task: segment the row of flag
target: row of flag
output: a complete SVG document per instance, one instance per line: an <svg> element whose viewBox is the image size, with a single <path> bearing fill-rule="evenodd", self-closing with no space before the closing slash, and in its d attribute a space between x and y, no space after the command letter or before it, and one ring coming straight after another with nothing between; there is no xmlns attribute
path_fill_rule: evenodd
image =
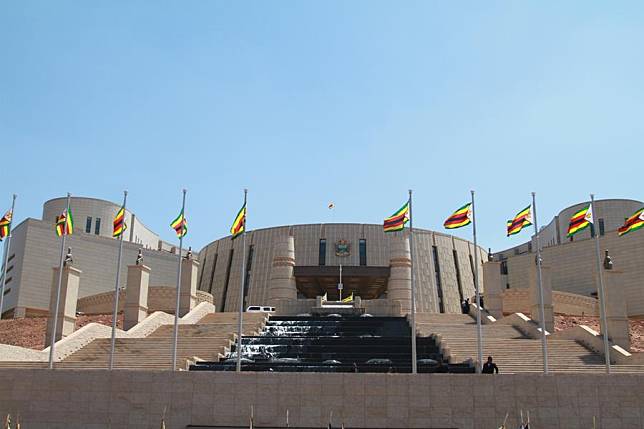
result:
<svg viewBox="0 0 644 429"><path fill-rule="evenodd" d="M570 219L567 236L570 237L594 224L592 203L577 212ZM384 220L383 225L384 232L392 232L401 231L410 220L410 205L408 200L402 207ZM520 233L525 227L533 225L532 216L532 206L530 205L515 215L513 219L506 221L507 237ZM447 229L455 229L469 225L472 221L472 203L467 203L458 209L446 219L443 225ZM66 209L56 218L55 229L57 236L72 235L74 228L74 222L71 209ZM625 220L624 225L618 229L618 235L621 236L644 227L644 207L642 207ZM235 217L230 230L233 239L245 231L246 217L246 204L244 204ZM117 212L113 221L113 237L118 238L128 229L125 220L125 207L123 206ZM174 230L178 238L184 237L188 231L188 224L183 209L170 225ZM9 235L12 221L12 211L8 210L0 220L0 241Z"/></svg>
<svg viewBox="0 0 644 429"><path fill-rule="evenodd" d="M57 236L72 235L74 230L74 222L71 209L65 209L60 215L56 216L55 225L55 231ZM117 212L113 221L113 237L118 239L127 229L127 225L125 221L125 207L123 206ZM245 203L236 216L230 230L233 239L245 231L246 209ZM175 231L178 238L184 237L188 231L188 226L183 209L178 216L172 221L170 225ZM11 227L12 217L12 212L10 209L0 220L0 241L9 235Z"/></svg>
<svg viewBox="0 0 644 429"><path fill-rule="evenodd" d="M590 226L594 221L592 203L577 212L570 218L569 226L567 233L567 237L571 237ZM532 209L532 205L530 205L517 213L513 219L506 221L507 237L517 234L522 231L525 227L533 225ZM409 201L393 214L385 219L383 223L383 228L384 232L394 232L403 230L405 225L410 219ZM469 225L472 221L472 203L467 203L458 209L446 219L443 225L446 229L454 229L463 227ZM644 226L644 207L642 207L625 220L624 225L618 229L618 235L621 236L633 231L640 229Z"/></svg>

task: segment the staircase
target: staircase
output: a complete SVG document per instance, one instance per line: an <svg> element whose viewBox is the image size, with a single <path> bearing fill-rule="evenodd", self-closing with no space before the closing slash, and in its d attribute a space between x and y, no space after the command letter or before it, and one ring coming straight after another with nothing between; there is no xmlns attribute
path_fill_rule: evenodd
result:
<svg viewBox="0 0 644 429"><path fill-rule="evenodd" d="M543 372L542 344L540 339L534 339L527 337L514 327L500 323L482 324L483 359L492 356L501 373L528 373ZM477 332L475 320L468 315L458 314L416 314L417 333L422 337L440 338L440 343L443 351L449 348L449 362L460 362L477 359ZM547 342L549 371L554 373L601 372L606 371L603 357L573 340L548 338ZM613 372L644 372L644 365L612 365Z"/></svg>
<svg viewBox="0 0 644 429"><path fill-rule="evenodd" d="M259 335L242 337L243 371L318 372L411 372L411 331L407 319L400 317L316 316L272 316ZM444 361L433 338L428 337L417 340L418 372L470 372L474 371L466 364L449 365ZM219 361L199 362L191 366L190 370L234 370L236 366L236 345L233 345L231 353Z"/></svg>
<svg viewBox="0 0 644 429"><path fill-rule="evenodd" d="M177 369L186 369L188 360L197 359L213 360L227 352L236 336L238 316L236 313L212 313L205 316L196 324L179 324L177 351ZM115 338L114 367L122 369L140 369L145 370L170 369L172 365L172 349L174 330L174 325L170 324L161 326L148 336L143 338ZM54 363L56 368L93 369L104 369L108 367L111 344L111 338L98 338L59 362ZM263 313L244 314L243 333L251 335L259 331L267 319ZM0 367L47 367L47 362L0 362Z"/></svg>

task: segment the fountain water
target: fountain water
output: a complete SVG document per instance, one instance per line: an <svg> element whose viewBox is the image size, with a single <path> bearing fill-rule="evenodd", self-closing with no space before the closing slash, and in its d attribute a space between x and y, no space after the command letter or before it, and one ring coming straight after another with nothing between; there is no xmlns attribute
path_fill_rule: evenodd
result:
<svg viewBox="0 0 644 429"><path fill-rule="evenodd" d="M243 336L242 341L243 371L322 372L411 372L411 329L405 317L365 317L344 315L339 317L319 316L272 316L258 336ZM474 372L468 364L447 364L432 337L417 338L418 372ZM233 370L237 351L234 347L228 355L220 362L200 362L192 366L190 370Z"/></svg>

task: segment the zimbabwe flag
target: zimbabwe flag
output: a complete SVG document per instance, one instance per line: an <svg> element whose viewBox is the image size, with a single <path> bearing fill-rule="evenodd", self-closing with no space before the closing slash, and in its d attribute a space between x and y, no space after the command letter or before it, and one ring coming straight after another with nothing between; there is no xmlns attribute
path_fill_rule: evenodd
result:
<svg viewBox="0 0 644 429"><path fill-rule="evenodd" d="M72 214L70 208L61 213L61 215L56 217L55 229L57 236L69 235L73 235L73 219Z"/></svg>
<svg viewBox="0 0 644 429"><path fill-rule="evenodd" d="M458 228L463 227L471 223L472 212L471 207L471 203L467 203L467 204L456 210L444 223L444 227L447 229L454 229Z"/></svg>
<svg viewBox="0 0 644 429"><path fill-rule="evenodd" d="M588 227L593 221L592 204L589 204L588 206L582 209L577 212L571 217L567 234L567 237L571 237L578 232Z"/></svg>
<svg viewBox="0 0 644 429"><path fill-rule="evenodd" d="M9 235L10 233L12 217L12 212L10 209L0 220L0 241Z"/></svg>
<svg viewBox="0 0 644 429"><path fill-rule="evenodd" d="M115 216L113 223L113 237L117 237L121 236L123 232L127 229L127 225L125 221L125 207L121 207Z"/></svg>
<svg viewBox="0 0 644 429"><path fill-rule="evenodd" d="M618 235L621 236L641 228L644 224L644 208L641 208L628 218L625 221L624 225L618 229Z"/></svg>
<svg viewBox="0 0 644 429"><path fill-rule="evenodd" d="M507 236L515 235L521 231L525 227L532 225L531 205L524 209L517 213L517 214L512 220L508 220L506 224L507 228Z"/></svg>
<svg viewBox="0 0 644 429"><path fill-rule="evenodd" d="M232 234L232 239L236 238L239 235L245 232L246 212L246 204L244 204L236 216L232 225L230 229L230 233Z"/></svg>
<svg viewBox="0 0 644 429"><path fill-rule="evenodd" d="M392 232L399 231L403 230L406 223L410 221L409 210L409 201L407 201L401 208L392 215L384 220L383 225L384 232Z"/></svg>
<svg viewBox="0 0 644 429"><path fill-rule="evenodd" d="M182 238L186 235L188 230L186 217L185 219L183 208L179 215L172 221L170 225L174 229L176 234L178 238Z"/></svg>

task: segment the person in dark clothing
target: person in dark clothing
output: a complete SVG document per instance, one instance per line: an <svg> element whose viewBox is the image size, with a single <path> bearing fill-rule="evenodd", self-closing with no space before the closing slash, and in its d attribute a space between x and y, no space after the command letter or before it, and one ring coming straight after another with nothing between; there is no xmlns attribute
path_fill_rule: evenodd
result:
<svg viewBox="0 0 644 429"><path fill-rule="evenodd" d="M463 305L463 313L465 314L469 314L470 310L470 305L469 298L466 298Z"/></svg>
<svg viewBox="0 0 644 429"><path fill-rule="evenodd" d="M487 361L483 366L482 371L483 374L488 374L499 373L499 369L495 363L493 363L493 359L492 356L488 356Z"/></svg>

